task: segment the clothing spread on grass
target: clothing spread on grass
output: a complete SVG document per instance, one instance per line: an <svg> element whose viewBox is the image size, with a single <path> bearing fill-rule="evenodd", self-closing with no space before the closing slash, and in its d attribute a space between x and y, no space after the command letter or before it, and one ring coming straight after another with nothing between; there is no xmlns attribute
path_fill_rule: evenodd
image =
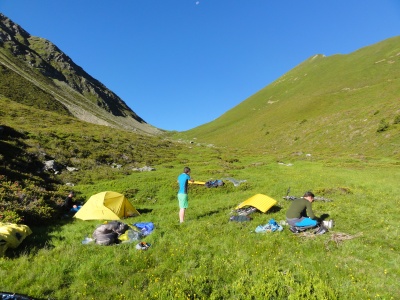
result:
<svg viewBox="0 0 400 300"><path fill-rule="evenodd" d="M190 181L190 176L188 174L184 173L183 173L178 176L179 189L178 194L187 194L188 184L189 179Z"/></svg>
<svg viewBox="0 0 400 300"><path fill-rule="evenodd" d="M274 232L278 231L278 232L283 230L283 227L277 223L274 219L270 219L268 223L264 225L260 225L256 227L255 232L257 233Z"/></svg>

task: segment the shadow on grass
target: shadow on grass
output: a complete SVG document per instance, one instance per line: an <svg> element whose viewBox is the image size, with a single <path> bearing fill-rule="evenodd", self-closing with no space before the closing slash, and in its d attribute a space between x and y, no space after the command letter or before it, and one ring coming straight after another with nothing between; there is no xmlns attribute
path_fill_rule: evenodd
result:
<svg viewBox="0 0 400 300"><path fill-rule="evenodd" d="M282 208L278 206L274 206L272 207L265 213L269 214L276 213L282 210Z"/></svg>
<svg viewBox="0 0 400 300"><path fill-rule="evenodd" d="M197 216L196 219L200 219L204 217L207 217L220 213L220 210L212 210L214 211L210 211L208 212Z"/></svg>
<svg viewBox="0 0 400 300"><path fill-rule="evenodd" d="M329 218L330 215L328 214L322 214L320 218L320 220L321 222L328 218Z"/></svg>
<svg viewBox="0 0 400 300"><path fill-rule="evenodd" d="M153 209L149 209L145 208L143 209L137 209L137 210L141 215L144 214L150 213L154 210Z"/></svg>
<svg viewBox="0 0 400 300"><path fill-rule="evenodd" d="M5 256L9 258L17 258L21 256L28 255L33 255L37 254L39 250L44 248L49 249L53 249L54 247L50 242L54 233L61 231L62 226L72 221L72 217L67 217L57 221L49 225L31 226L28 227L32 230L32 234L26 237L19 246L15 249L10 248L6 250Z"/></svg>

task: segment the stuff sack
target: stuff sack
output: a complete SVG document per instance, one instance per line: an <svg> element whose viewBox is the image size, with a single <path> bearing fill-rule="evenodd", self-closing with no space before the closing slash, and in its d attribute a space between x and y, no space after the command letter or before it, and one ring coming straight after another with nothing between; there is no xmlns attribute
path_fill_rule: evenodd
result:
<svg viewBox="0 0 400 300"><path fill-rule="evenodd" d="M154 224L151 222L141 222L143 223L138 223L132 224L140 230L143 236L146 236L150 234L154 229Z"/></svg>

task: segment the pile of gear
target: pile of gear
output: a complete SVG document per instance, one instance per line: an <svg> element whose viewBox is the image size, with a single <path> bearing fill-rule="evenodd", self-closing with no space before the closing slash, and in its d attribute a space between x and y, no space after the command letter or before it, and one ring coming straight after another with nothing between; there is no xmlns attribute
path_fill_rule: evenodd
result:
<svg viewBox="0 0 400 300"><path fill-rule="evenodd" d="M111 221L97 226L92 235L94 238L85 238L81 243L86 244L93 242L99 245L111 245L123 243L128 243L140 240L150 234L154 229L154 225L152 222L148 222L136 223L131 226L126 224L119 221ZM143 243L149 246L151 244Z"/></svg>
<svg viewBox="0 0 400 300"><path fill-rule="evenodd" d="M96 244L103 245L109 245L116 244L120 243L119 237L123 234L129 229L128 225L118 221L111 221L111 222L104 224L98 226L93 233L93 237Z"/></svg>
<svg viewBox="0 0 400 300"><path fill-rule="evenodd" d="M257 233L261 233L274 232L278 231L278 232L283 230L283 227L279 224L273 219L270 219L268 223L264 225L260 225L256 227L255 232Z"/></svg>

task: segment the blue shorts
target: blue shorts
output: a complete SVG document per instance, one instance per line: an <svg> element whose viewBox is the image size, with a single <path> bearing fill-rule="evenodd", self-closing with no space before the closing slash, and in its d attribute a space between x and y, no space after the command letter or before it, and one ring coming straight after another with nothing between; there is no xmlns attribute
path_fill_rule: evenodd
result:
<svg viewBox="0 0 400 300"><path fill-rule="evenodd" d="M291 226L306 227L311 226L315 226L319 223L315 220L313 220L307 217L303 217L301 218L287 219L288 224Z"/></svg>
<svg viewBox="0 0 400 300"><path fill-rule="evenodd" d="M188 208L188 194L184 194L180 193L178 195L179 207L182 208L186 208L184 209Z"/></svg>

